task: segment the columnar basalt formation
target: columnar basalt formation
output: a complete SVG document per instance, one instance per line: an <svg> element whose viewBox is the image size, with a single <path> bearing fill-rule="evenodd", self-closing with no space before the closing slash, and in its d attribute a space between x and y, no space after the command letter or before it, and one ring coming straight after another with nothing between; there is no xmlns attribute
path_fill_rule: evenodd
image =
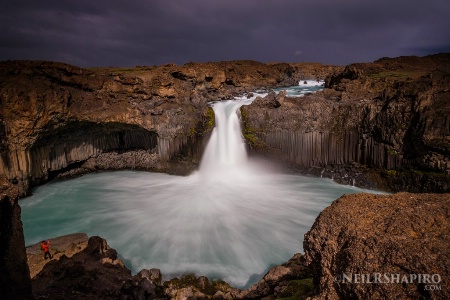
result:
<svg viewBox="0 0 450 300"><path fill-rule="evenodd" d="M78 173L95 169L95 159L104 153L143 150L136 154L138 165L123 165L127 167L170 172L172 167L169 160L178 155L198 155L203 141L213 124L207 105L208 101L232 98L236 94L260 88L296 84L300 75L319 76L337 68L311 64L265 64L249 61L226 62L201 64L191 63L183 66L169 65L158 67L139 67L131 69L105 68L83 69L58 63L21 61L17 62L3 62L0 66L0 96L2 103L0 110L0 133L2 137L0 147L0 172L10 180L19 181L20 193L25 194L31 185L46 181L57 173L62 173L74 168L81 169ZM90 159L89 165L82 166Z"/></svg>
<svg viewBox="0 0 450 300"><path fill-rule="evenodd" d="M440 54L422 58L414 58L382 59L374 63L350 65L343 70L327 78L325 90L302 98L289 98L282 94L278 95L270 94L264 99L257 99L250 105L241 108L244 125L244 134L253 153L267 155L280 159L306 172L331 177L343 183L397 191L405 190L417 192L450 192L450 54Z"/></svg>

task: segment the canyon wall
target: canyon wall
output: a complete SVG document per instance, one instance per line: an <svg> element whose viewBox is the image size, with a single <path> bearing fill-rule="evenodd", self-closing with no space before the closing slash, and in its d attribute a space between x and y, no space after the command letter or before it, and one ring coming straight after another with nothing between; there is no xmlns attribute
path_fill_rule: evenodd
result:
<svg viewBox="0 0 450 300"><path fill-rule="evenodd" d="M115 159L105 153L116 153L115 158L122 157L124 162L119 168L135 168L166 172L185 173L195 168L205 141L214 124L214 115L208 107L207 102L231 98L235 95L257 89L298 83L299 76L319 77L337 68L312 64L266 64L250 61L225 62L200 64L192 63L183 66L169 65L158 67L140 67L128 69L110 68L83 69L68 65L49 62L9 61L0 64L0 97L2 104L0 108L0 172L10 180L16 182L21 195L28 193L30 187L72 170L71 174L79 174L100 168L108 170L107 159L111 158L110 163L118 166ZM176 163L171 163L172 159L180 156L193 158L194 162L182 172ZM132 151L135 160L126 159L123 154Z"/></svg>
<svg viewBox="0 0 450 300"><path fill-rule="evenodd" d="M84 69L60 63L32 61L0 61L0 194L0 245L1 293L5 299L31 299L31 292L19 206L17 202L18 197L29 194L32 187L57 177L71 177L98 170L138 169L184 175L197 168L203 148L214 125L214 114L207 102L231 98L235 95L263 88L297 84L301 77L320 78L338 68L316 64L267 64L251 61L243 61L208 63L191 63L181 66L171 65L129 68L100 68Z"/></svg>
<svg viewBox="0 0 450 300"><path fill-rule="evenodd" d="M325 90L302 98L289 98L284 94L270 94L264 99L257 99L250 105L241 108L245 137L253 154L266 156L282 161L304 172L333 178L342 183L393 191L432 192L450 192L450 55L442 54L423 58L383 59L371 64L359 64L351 65L327 78Z"/></svg>

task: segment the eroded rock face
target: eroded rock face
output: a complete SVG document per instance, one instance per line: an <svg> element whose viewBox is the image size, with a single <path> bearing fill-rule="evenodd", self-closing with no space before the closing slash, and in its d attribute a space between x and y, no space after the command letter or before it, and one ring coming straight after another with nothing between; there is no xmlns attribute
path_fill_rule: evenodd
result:
<svg viewBox="0 0 450 300"><path fill-rule="evenodd" d="M442 54L422 58L412 57L385 59L370 64L353 64L327 78L326 89L318 93L300 98L275 97L272 95L241 108L244 125L244 133L253 154L268 156L308 173L332 178L341 183L394 191L429 192L450 192L450 89L450 54Z"/></svg>
<svg viewBox="0 0 450 300"><path fill-rule="evenodd" d="M323 211L316 220L312 228L305 236L303 247L307 261L313 269L316 288L321 292L312 299L449 299L450 293L448 287L450 283L450 263L448 255L450 251L450 195L400 193L393 195L378 195L368 194L344 195ZM409 279L420 274L426 274L430 276L429 280ZM380 274L380 281L384 283L374 283L376 274ZM400 283L395 282L395 274L399 274ZM343 276L354 278L350 284ZM405 275L408 281L401 282ZM360 283L364 280L373 283ZM435 282L430 281L432 275ZM440 286L443 290L435 290Z"/></svg>

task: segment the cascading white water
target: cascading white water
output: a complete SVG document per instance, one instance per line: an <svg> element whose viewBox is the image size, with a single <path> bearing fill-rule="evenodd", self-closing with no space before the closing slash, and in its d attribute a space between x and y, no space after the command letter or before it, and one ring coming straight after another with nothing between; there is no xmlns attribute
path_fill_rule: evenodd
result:
<svg viewBox="0 0 450 300"><path fill-rule="evenodd" d="M228 177L236 179L245 173L248 169L248 160L244 141L242 137L240 122L238 117L237 110L243 105L249 104L253 100L241 101L230 101L216 102L213 107L215 114L215 126L202 158L199 173L209 179L225 179Z"/></svg>
<svg viewBox="0 0 450 300"><path fill-rule="evenodd" d="M189 273L224 279L236 287L247 287L260 279L270 266L287 261L294 253L302 251L303 236L321 210L344 193L354 193L362 190L353 187L338 185L330 180L270 172L260 168L247 157L236 110L242 105L250 103L250 100L215 102L216 125L203 157L199 171L187 177L181 177L156 173L129 171L89 174L73 180L49 183L34 190L34 195L21 201L25 237L27 246L41 240L75 232L85 232L89 235L101 235L121 255L128 267L137 272L144 268L159 268L167 277Z"/></svg>

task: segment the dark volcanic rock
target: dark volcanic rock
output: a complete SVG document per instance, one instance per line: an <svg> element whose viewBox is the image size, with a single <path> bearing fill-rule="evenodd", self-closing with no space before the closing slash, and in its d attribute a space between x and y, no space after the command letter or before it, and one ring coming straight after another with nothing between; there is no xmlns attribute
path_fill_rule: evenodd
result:
<svg viewBox="0 0 450 300"><path fill-rule="evenodd" d="M270 91L268 95L265 97L264 98L258 97L254 100L252 104L253 104L260 107L267 108L277 108L281 106L281 104L278 99L280 98L272 91Z"/></svg>
<svg viewBox="0 0 450 300"><path fill-rule="evenodd" d="M22 228L22 223L20 219L20 208L17 197L13 198L5 195L0 195L0 258L0 297L6 300L27 299L31 299L31 293L30 274L27 263L24 238Z"/></svg>
<svg viewBox="0 0 450 300"><path fill-rule="evenodd" d="M239 289L233 288L226 282L219 280L210 280L203 276L198 277L194 275L185 275L178 278L174 278L164 283L164 291L168 298L173 299L220 299L221 296L224 299L235 299L236 295L241 291Z"/></svg>
<svg viewBox="0 0 450 300"><path fill-rule="evenodd" d="M401 193L393 195L376 195L368 194L346 195L334 202L319 215L311 229L305 236L304 245L306 259L313 269L316 287L320 293L312 299L450 299L450 262L449 258L450 248L450 194L441 195L431 194L415 194ZM434 284L431 279L411 280L410 276L425 274L433 276ZM409 281L397 283L390 274L399 274L401 281L405 275ZM383 283L361 283L362 280L374 282L376 274L380 274ZM345 275L360 282L345 282ZM386 283L385 273L391 283Z"/></svg>

